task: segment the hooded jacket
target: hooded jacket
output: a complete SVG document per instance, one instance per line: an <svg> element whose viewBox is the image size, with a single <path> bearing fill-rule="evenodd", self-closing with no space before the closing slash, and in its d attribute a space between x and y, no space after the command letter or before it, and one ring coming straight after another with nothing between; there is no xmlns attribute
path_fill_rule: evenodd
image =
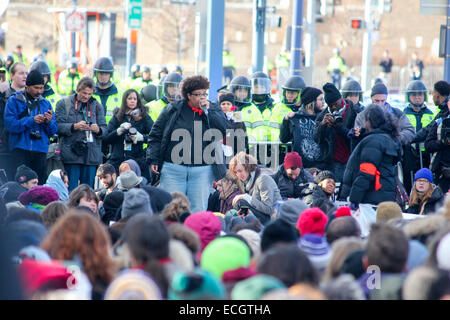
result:
<svg viewBox="0 0 450 320"><path fill-rule="evenodd" d="M314 182L314 178L308 171L303 168L301 168L299 176L293 180L287 176L286 169L285 171L284 165L280 165L277 172L271 176L277 185L280 191L280 194L283 199L292 198L297 198L301 196L302 191L306 186L308 182Z"/></svg>
<svg viewBox="0 0 450 320"><path fill-rule="evenodd" d="M336 209L335 205L332 203L326 194L322 189L322 188L315 183L312 182L307 184L307 185L302 191L301 196L304 203L310 207L318 207L322 209L327 215Z"/></svg>
<svg viewBox="0 0 450 320"><path fill-rule="evenodd" d="M65 184L61 177L60 173L62 172L59 169L57 170L52 171L44 185L52 188L56 190L59 196L60 200L61 201L67 203L69 200L69 194L68 189Z"/></svg>
<svg viewBox="0 0 450 320"><path fill-rule="evenodd" d="M6 129L9 133L9 150L20 149L31 151L35 151L44 153L48 153L49 141L50 137L57 133L58 127L54 115L48 124L44 122L40 124L35 123L34 117L39 114L45 114L48 110L52 110L50 102L41 96L36 99L36 103L33 103L33 108L30 110L28 106L29 104L28 99L25 92L19 91L12 95L8 100L5 111L4 116L5 125ZM30 132L39 131L42 137L41 139L32 140L30 136Z"/></svg>

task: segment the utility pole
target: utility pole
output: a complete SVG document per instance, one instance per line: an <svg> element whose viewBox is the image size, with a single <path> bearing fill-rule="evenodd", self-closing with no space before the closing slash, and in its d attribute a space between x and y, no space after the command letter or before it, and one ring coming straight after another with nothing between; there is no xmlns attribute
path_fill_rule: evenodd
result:
<svg viewBox="0 0 450 320"><path fill-rule="evenodd" d="M308 36L308 49L305 53L305 66L311 68L313 67L314 63L314 56L315 48L314 44L315 34L315 29L316 1L314 0L308 0L307 13Z"/></svg>
<svg viewBox="0 0 450 320"><path fill-rule="evenodd" d="M372 17L372 0L365 0L365 31L363 41L362 63L361 66L361 85L363 91L369 90L370 86L371 73L372 55L372 32L373 28Z"/></svg>
<svg viewBox="0 0 450 320"><path fill-rule="evenodd" d="M292 20L291 48L291 58L290 67L291 75L300 75L302 70L301 71L302 63L302 46L303 12L303 0L295 0L294 2Z"/></svg>
<svg viewBox="0 0 450 320"><path fill-rule="evenodd" d="M225 0L208 0L207 31L207 49L206 47L207 55L206 60L207 72L207 76L210 82L209 100L214 102L217 98L217 89L222 87L222 80L223 66L222 62L223 50L224 26Z"/></svg>
<svg viewBox="0 0 450 320"><path fill-rule="evenodd" d="M446 37L445 57L444 60L444 80L448 82L450 82L450 0L448 0L447 10Z"/></svg>
<svg viewBox="0 0 450 320"><path fill-rule="evenodd" d="M253 23L254 23L253 34L253 40L252 63L252 71L255 72L259 71L263 71L264 61L264 40L266 13L266 0L254 0Z"/></svg>

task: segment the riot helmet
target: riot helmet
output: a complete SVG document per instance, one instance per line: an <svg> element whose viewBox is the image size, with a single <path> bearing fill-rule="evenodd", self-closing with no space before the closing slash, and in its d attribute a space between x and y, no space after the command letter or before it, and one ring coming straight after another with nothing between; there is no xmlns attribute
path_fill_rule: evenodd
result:
<svg viewBox="0 0 450 320"><path fill-rule="evenodd" d="M408 84L405 91L406 97L405 95L405 100L412 105L417 108L422 107L427 99L427 89L424 83L420 80L413 80L408 83ZM420 98L420 102L416 101L415 102L417 103L413 103L410 99L411 95L421 95L419 94L423 94L423 102Z"/></svg>
<svg viewBox="0 0 450 320"><path fill-rule="evenodd" d="M271 88L271 81L268 75L263 72L255 72L251 77L251 84L252 100L256 103L264 103L268 98L270 94Z"/></svg>
<svg viewBox="0 0 450 320"><path fill-rule="evenodd" d="M46 76L47 78L46 82L45 80L45 85L46 85L50 82L51 78L52 77L50 77L52 73L48 65L45 61L40 60L36 60L38 61L33 62L30 68L30 72L34 70L36 70L40 72L44 77L44 80Z"/></svg>
<svg viewBox="0 0 450 320"><path fill-rule="evenodd" d="M112 85L112 79L114 71L114 67L112 61L109 57L101 57L95 62L93 70L98 84L102 87L107 87ZM104 83L100 83L98 76L99 73L105 74L104 73L110 74L110 77L108 82Z"/></svg>
<svg viewBox="0 0 450 320"><path fill-rule="evenodd" d="M177 100L181 99L180 88L180 84L182 80L182 76L178 73L174 72L169 74L165 77L163 84L163 96L170 100Z"/></svg>
<svg viewBox="0 0 450 320"><path fill-rule="evenodd" d="M141 68L141 77L145 80L150 80L151 74L151 68L147 65L142 65ZM144 73L148 73L149 77L149 79L144 79Z"/></svg>
<svg viewBox="0 0 450 320"><path fill-rule="evenodd" d="M362 101L362 95L363 93L362 88L359 82L353 79L348 79L344 84L341 90L341 93L344 99L347 99L348 96L358 95L359 97L359 101Z"/></svg>
<svg viewBox="0 0 450 320"><path fill-rule="evenodd" d="M131 77L134 79L138 78L140 75L141 66L138 64L133 64L131 67L130 71L131 73Z"/></svg>
<svg viewBox="0 0 450 320"><path fill-rule="evenodd" d="M289 77L286 82L282 87L283 90L282 95L282 102L285 104L294 104L300 101L300 98L301 92L306 86L304 79L300 76L295 75L290 77ZM291 92L295 92L297 93L297 97L291 102L289 102L286 96L286 91Z"/></svg>
<svg viewBox="0 0 450 320"><path fill-rule="evenodd" d="M235 102L243 104L252 102L251 101L251 84L248 78L244 76L236 76L230 83L230 90L233 94L235 98Z"/></svg>
<svg viewBox="0 0 450 320"><path fill-rule="evenodd" d="M144 104L148 103L156 99L157 97L157 86L153 85L154 84L150 84L142 88L140 93L141 97L144 101Z"/></svg>

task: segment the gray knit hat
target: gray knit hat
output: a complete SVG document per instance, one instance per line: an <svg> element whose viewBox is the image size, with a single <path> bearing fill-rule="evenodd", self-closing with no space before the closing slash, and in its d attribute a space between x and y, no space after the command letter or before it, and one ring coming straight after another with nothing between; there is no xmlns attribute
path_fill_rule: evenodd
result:
<svg viewBox="0 0 450 320"><path fill-rule="evenodd" d="M279 215L279 219L280 219L290 224L295 227L296 227L297 221L299 216L302 212L308 208L308 206L300 200L298 199L294 199L296 200L288 200L281 204L280 209Z"/></svg>
<svg viewBox="0 0 450 320"><path fill-rule="evenodd" d="M150 204L150 198L148 194L144 190L137 188L133 188L126 192L125 192L121 215L123 219L124 218L138 213L146 213L153 214Z"/></svg>

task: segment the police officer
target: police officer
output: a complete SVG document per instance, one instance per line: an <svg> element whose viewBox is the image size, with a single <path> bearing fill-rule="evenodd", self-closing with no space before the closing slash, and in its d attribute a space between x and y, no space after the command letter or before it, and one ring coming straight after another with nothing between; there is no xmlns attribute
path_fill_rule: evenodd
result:
<svg viewBox="0 0 450 320"><path fill-rule="evenodd" d="M148 85L152 82L151 75L151 70L149 66L145 65L144 65L140 67L141 75L141 76L136 78L133 82L132 81L131 88L132 88L139 92L141 91L141 89Z"/></svg>
<svg viewBox="0 0 450 320"><path fill-rule="evenodd" d="M420 80L413 80L408 83L405 92L405 99L408 103L407 107L403 110L411 124L415 128L417 133L413 142L405 147L403 166L404 174L404 185L407 191L409 192L411 188L413 178L412 175L418 170L424 167L429 167L430 161L430 155L425 152L424 142L426 137L421 133L419 134L420 130L427 127L434 119L436 115L436 113L430 110L425 103L427 100L427 89L424 83Z"/></svg>
<svg viewBox="0 0 450 320"><path fill-rule="evenodd" d="M269 125L270 119L272 115L272 110L274 107L274 101L270 95L271 85L271 81L268 75L263 72L255 72L251 77L252 99L252 104L257 107L257 109L261 117L263 122L260 124L252 124L254 125L253 129L260 127L262 127L261 133L256 136L257 141L270 141L270 134ZM266 133L262 134L263 130Z"/></svg>
<svg viewBox="0 0 450 320"><path fill-rule="evenodd" d="M363 101L363 92L361 86L359 82L355 80L350 78L344 84L341 91L342 95L343 98L349 100L362 111L363 109L364 111L364 106L361 102Z"/></svg>
<svg viewBox="0 0 450 320"><path fill-rule="evenodd" d="M329 63L327 67L327 72L332 75L331 76L332 78L332 82L339 90L341 86L341 79L342 75L347 69L344 59L342 58L340 54L340 50L338 48L334 48L336 49L333 49L333 56L329 59Z"/></svg>
<svg viewBox="0 0 450 320"><path fill-rule="evenodd" d="M267 136L267 131L264 126L264 122L261 114L258 109L255 105L251 103L251 84L249 79L244 76L236 76L230 83L230 92L234 94L235 100L235 104L238 110L241 114L241 119L245 125L247 135L250 141L256 141L263 138L263 137Z"/></svg>
<svg viewBox="0 0 450 320"><path fill-rule="evenodd" d="M114 67L112 62L110 58L106 57L100 57L95 63L93 68L96 85L95 91L93 96L97 101L101 103L105 111L105 115L106 123L108 123L112 116L115 108L120 108L121 103L118 90L116 86L112 80L114 72Z"/></svg>
<svg viewBox="0 0 450 320"><path fill-rule="evenodd" d="M67 96L72 94L76 92L76 89L79 81L82 77L78 71L78 66L77 61L73 60L68 62L67 69L62 71L58 79L57 88L58 93L63 96Z"/></svg>
<svg viewBox="0 0 450 320"><path fill-rule="evenodd" d="M140 64L134 64L131 66L130 73L130 77L126 78L122 83L123 89L123 91L133 88L133 85L136 80L140 78L141 74L141 68Z"/></svg>
<svg viewBox="0 0 450 320"><path fill-rule="evenodd" d="M174 72L169 74L163 79L161 87L161 92L159 92L159 99L146 104L147 107L149 107L149 115L155 123L159 115L166 105L173 102L178 100L181 98L180 91L180 84L183 78L179 73Z"/></svg>
<svg viewBox="0 0 450 320"><path fill-rule="evenodd" d="M52 73L48 65L45 61L41 60L34 61L30 68L30 71L35 70L39 71L43 76L44 78L44 91L42 95L43 97L49 101L53 109L54 110L55 110L57 101L61 98L60 97L53 89L50 83L51 83L51 77Z"/></svg>
<svg viewBox="0 0 450 320"><path fill-rule="evenodd" d="M290 112L297 112L300 106L301 102L301 92L306 86L304 79L300 76L294 76L289 77L285 84L282 87L282 100L273 108L272 113L269 124L270 128L270 140L276 142L274 141L279 141L280 129L283 120L286 115Z"/></svg>

